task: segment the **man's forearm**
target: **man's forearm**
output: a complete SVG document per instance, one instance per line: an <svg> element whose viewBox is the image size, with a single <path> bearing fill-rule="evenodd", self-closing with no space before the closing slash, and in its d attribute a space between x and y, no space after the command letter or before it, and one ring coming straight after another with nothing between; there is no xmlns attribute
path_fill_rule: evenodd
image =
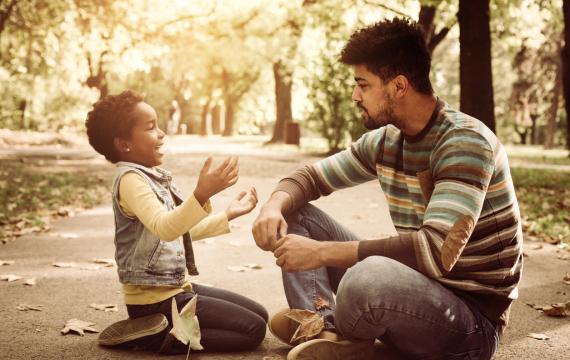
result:
<svg viewBox="0 0 570 360"><path fill-rule="evenodd" d="M290 194L284 191L278 190L271 194L270 198L263 207L266 208L270 208L278 210L283 214L287 213L291 209L292 205L292 200Z"/></svg>
<svg viewBox="0 0 570 360"><path fill-rule="evenodd" d="M320 258L323 266L343 268L349 268L358 262L358 253L359 241L354 241L342 242L336 241L328 242L324 241L318 243L321 245L320 254Z"/></svg>

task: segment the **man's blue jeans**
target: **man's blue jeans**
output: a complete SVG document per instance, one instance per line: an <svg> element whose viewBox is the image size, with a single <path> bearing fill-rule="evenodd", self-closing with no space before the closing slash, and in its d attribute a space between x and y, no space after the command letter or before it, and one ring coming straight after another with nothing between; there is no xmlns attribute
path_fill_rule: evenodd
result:
<svg viewBox="0 0 570 360"><path fill-rule="evenodd" d="M416 359L490 359L497 348L499 337L497 329L491 322L477 311L470 308L455 294L436 281L397 261L381 256L374 256L365 259L347 270L336 268L321 268L311 271L283 273L284 290L290 307L316 311L325 317L325 326L331 330L335 329L348 339L379 339L388 346L393 346L406 357ZM333 240L338 241L360 240L358 237L315 206L309 204L286 216L288 232L321 241ZM322 308L323 301L331 306Z"/></svg>

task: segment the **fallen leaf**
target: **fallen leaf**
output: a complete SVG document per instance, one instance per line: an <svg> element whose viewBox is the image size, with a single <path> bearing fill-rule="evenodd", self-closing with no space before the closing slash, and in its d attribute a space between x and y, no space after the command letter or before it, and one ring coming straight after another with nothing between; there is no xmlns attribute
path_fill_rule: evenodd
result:
<svg viewBox="0 0 570 360"><path fill-rule="evenodd" d="M554 317L561 317L570 316L570 301L569 301L565 303L558 303L547 306L542 309L542 310L546 315Z"/></svg>
<svg viewBox="0 0 570 360"><path fill-rule="evenodd" d="M570 255L568 254L562 254L557 257L557 258L561 260L570 260Z"/></svg>
<svg viewBox="0 0 570 360"><path fill-rule="evenodd" d="M36 311L42 311L42 309L43 305L33 305L23 304L19 304L16 308L17 310L22 311L27 311L31 310Z"/></svg>
<svg viewBox="0 0 570 360"><path fill-rule="evenodd" d="M100 304L92 303L94 304L90 304L89 307L106 312L116 312L119 310L118 309L117 305L113 304Z"/></svg>
<svg viewBox="0 0 570 360"><path fill-rule="evenodd" d="M204 350L200 343L201 333L198 319L195 313L196 311L197 299L198 295L196 295L185 305L180 313L178 311L176 301L173 297L172 302L172 330L169 332L180 341L186 345L189 345L189 350Z"/></svg>
<svg viewBox="0 0 570 360"><path fill-rule="evenodd" d="M244 272L251 271L251 269L243 266L228 266L227 269L234 272Z"/></svg>
<svg viewBox="0 0 570 360"><path fill-rule="evenodd" d="M78 234L74 233L63 233L59 234L59 236L65 239L76 239L80 237Z"/></svg>
<svg viewBox="0 0 570 360"><path fill-rule="evenodd" d="M568 281L570 281L570 273L568 272L567 272L564 278L563 279L563 280Z"/></svg>
<svg viewBox="0 0 570 360"><path fill-rule="evenodd" d="M318 310L327 309L331 309L330 304L330 302L326 299L320 296L317 296L314 302L315 309Z"/></svg>
<svg viewBox="0 0 570 360"><path fill-rule="evenodd" d="M549 340L550 338L550 337L544 334L538 333L530 333L526 336L532 338L539 340Z"/></svg>
<svg viewBox="0 0 570 360"><path fill-rule="evenodd" d="M24 283L24 285L33 286L37 285L36 284L36 279L34 278L29 278L31 279L26 279Z"/></svg>
<svg viewBox="0 0 570 360"><path fill-rule="evenodd" d="M0 260L0 266L8 265L12 265L16 262L12 260Z"/></svg>
<svg viewBox="0 0 570 360"><path fill-rule="evenodd" d="M79 266L79 269L83 270L96 271L101 269L103 267L99 265L94 265L86 264L88 265L83 265Z"/></svg>
<svg viewBox="0 0 570 360"><path fill-rule="evenodd" d="M51 264L56 267L67 268L77 267L77 264L73 262L58 262Z"/></svg>
<svg viewBox="0 0 570 360"><path fill-rule="evenodd" d="M248 263L250 264L244 264L245 267L252 269L262 269L262 266L258 264L252 263Z"/></svg>
<svg viewBox="0 0 570 360"><path fill-rule="evenodd" d="M22 278L23 277L12 274L8 274L4 275L0 275L0 280L3 280L8 282L12 282L17 280L22 279Z"/></svg>
<svg viewBox="0 0 570 360"><path fill-rule="evenodd" d="M61 331L63 335L67 334L71 331L83 336L85 331L90 332L97 333L100 331L92 326L96 324L94 323L80 320L76 319L69 319Z"/></svg>
<svg viewBox="0 0 570 360"><path fill-rule="evenodd" d="M296 309L292 309L292 310L286 313L285 316L300 324L297 328L290 341L292 343L303 342L311 339L317 336L324 328L324 320L321 315L312 311Z"/></svg>
<svg viewBox="0 0 570 360"><path fill-rule="evenodd" d="M93 263L99 264L103 264L106 267L112 267L116 265L115 260L113 259L95 259L94 258Z"/></svg>

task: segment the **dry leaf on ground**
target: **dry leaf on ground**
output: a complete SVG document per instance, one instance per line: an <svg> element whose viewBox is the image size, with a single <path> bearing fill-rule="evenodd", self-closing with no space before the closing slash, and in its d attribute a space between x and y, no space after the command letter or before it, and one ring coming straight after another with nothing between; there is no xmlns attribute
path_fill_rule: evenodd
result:
<svg viewBox="0 0 570 360"><path fill-rule="evenodd" d="M526 336L532 338L539 340L549 340L550 338L550 337L544 334L540 333L530 333Z"/></svg>
<svg viewBox="0 0 570 360"><path fill-rule="evenodd" d="M0 260L0 266L8 265L12 265L16 262L12 260Z"/></svg>
<svg viewBox="0 0 570 360"><path fill-rule="evenodd" d="M566 283L564 284L570 285L570 273L566 273L565 278L564 276L563 281Z"/></svg>
<svg viewBox="0 0 570 360"><path fill-rule="evenodd" d="M94 259L92 263L101 264L106 267L112 267L116 265L115 260L113 259Z"/></svg>
<svg viewBox="0 0 570 360"><path fill-rule="evenodd" d="M250 264L246 264L242 265L244 266L251 269L262 269L262 266L258 264L252 263L248 263Z"/></svg>
<svg viewBox="0 0 570 360"><path fill-rule="evenodd" d="M118 309L117 305L113 304L99 304L93 303L88 306L94 309L99 310L106 312L116 312L119 310Z"/></svg>
<svg viewBox="0 0 570 360"><path fill-rule="evenodd" d="M24 285L31 286L35 286L37 284L36 279L37 278L30 278L25 280Z"/></svg>
<svg viewBox="0 0 570 360"><path fill-rule="evenodd" d="M104 267L99 265L94 265L88 264L87 265L83 265L79 266L79 269L84 270L95 271L99 270Z"/></svg>
<svg viewBox="0 0 570 360"><path fill-rule="evenodd" d="M23 304L19 304L16 308L17 310L22 311L27 311L31 310L36 311L42 311L42 309L43 305L33 305Z"/></svg>
<svg viewBox="0 0 570 360"><path fill-rule="evenodd" d="M59 236L65 239L76 239L80 237L78 234L74 233L63 233L59 234Z"/></svg>
<svg viewBox="0 0 570 360"><path fill-rule="evenodd" d="M56 267L66 268L70 268L77 267L77 264L73 262L58 262L51 264Z"/></svg>
<svg viewBox="0 0 570 360"><path fill-rule="evenodd" d="M251 269L244 266L227 266L227 269L234 272L244 272L251 271Z"/></svg>
<svg viewBox="0 0 570 360"><path fill-rule="evenodd" d="M553 304L549 306L544 307L542 310L546 315L556 317L561 317L570 316L570 301L569 301L565 303L559 303Z"/></svg>
<svg viewBox="0 0 570 360"><path fill-rule="evenodd" d="M61 332L64 335L70 332L74 332L84 337L84 331L96 333L100 331L92 326L96 324L94 323L80 320L76 319L71 319L67 321L67 322Z"/></svg>
<svg viewBox="0 0 570 360"><path fill-rule="evenodd" d="M546 315L554 317L561 317L570 316L570 301L564 303L558 303L547 305L538 305L530 303L526 304L536 310L542 311Z"/></svg>
<svg viewBox="0 0 570 360"><path fill-rule="evenodd" d="M560 256L559 254L557 258L561 260L570 260L570 254L561 254Z"/></svg>
<svg viewBox="0 0 570 360"><path fill-rule="evenodd" d="M23 277L12 274L7 274L5 275L0 275L0 280L11 282L21 279Z"/></svg>

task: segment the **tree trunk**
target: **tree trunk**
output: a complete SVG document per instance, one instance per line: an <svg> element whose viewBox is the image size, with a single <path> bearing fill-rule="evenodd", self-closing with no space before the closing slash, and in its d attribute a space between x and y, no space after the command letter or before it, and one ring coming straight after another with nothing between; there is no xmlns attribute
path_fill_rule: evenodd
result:
<svg viewBox="0 0 570 360"><path fill-rule="evenodd" d="M531 126L530 131L531 131L530 135L531 141L531 145L537 145L539 142L538 138L539 138L538 130L537 125L538 116L535 114L531 114L530 119L531 117Z"/></svg>
<svg viewBox="0 0 570 360"><path fill-rule="evenodd" d="M292 122L292 104L291 100L292 80L292 71L287 70L286 66L280 61L273 64L273 69L275 84L276 115L276 119L272 137L269 141L269 143L283 142L285 135L285 127L288 122Z"/></svg>
<svg viewBox="0 0 570 360"><path fill-rule="evenodd" d="M489 0L459 0L459 7L458 18L460 29L460 110L480 120L495 133L494 101L493 96L491 56L491 42L489 20Z"/></svg>
<svg viewBox="0 0 570 360"><path fill-rule="evenodd" d="M554 144L557 127L557 118L559 105L559 101L562 88L562 64L559 62L557 62L556 67L556 73L555 78L554 87L552 91L553 95L552 101L550 105L549 114L546 130L544 148L549 149L553 148Z"/></svg>
<svg viewBox="0 0 570 360"><path fill-rule="evenodd" d="M564 21L565 25L564 30L564 37L565 45L562 53L563 75L563 89L565 101L566 118L567 132L567 149L570 150L570 4L570 0L563 0L563 5ZM569 158L570 156L570 151L569 152Z"/></svg>
<svg viewBox="0 0 570 360"><path fill-rule="evenodd" d="M226 137L228 136L232 136L233 134L233 126L235 110L235 103L231 101L229 101L225 103L225 108L224 123L225 125L224 130L222 136Z"/></svg>
<svg viewBox="0 0 570 360"><path fill-rule="evenodd" d="M210 98L209 98L206 103L202 106L201 119L200 135L204 136L208 135L207 121L209 112L210 112L210 102L211 102Z"/></svg>
<svg viewBox="0 0 570 360"><path fill-rule="evenodd" d="M21 130L25 130L27 127L26 122L26 118L25 114L27 106L27 100L23 99L21 100L20 101L18 107L19 113L20 111L20 124L19 129Z"/></svg>
<svg viewBox="0 0 570 360"><path fill-rule="evenodd" d="M220 106L221 105L217 104L212 107L211 112L212 133L216 135L220 134L221 132L221 111Z"/></svg>

